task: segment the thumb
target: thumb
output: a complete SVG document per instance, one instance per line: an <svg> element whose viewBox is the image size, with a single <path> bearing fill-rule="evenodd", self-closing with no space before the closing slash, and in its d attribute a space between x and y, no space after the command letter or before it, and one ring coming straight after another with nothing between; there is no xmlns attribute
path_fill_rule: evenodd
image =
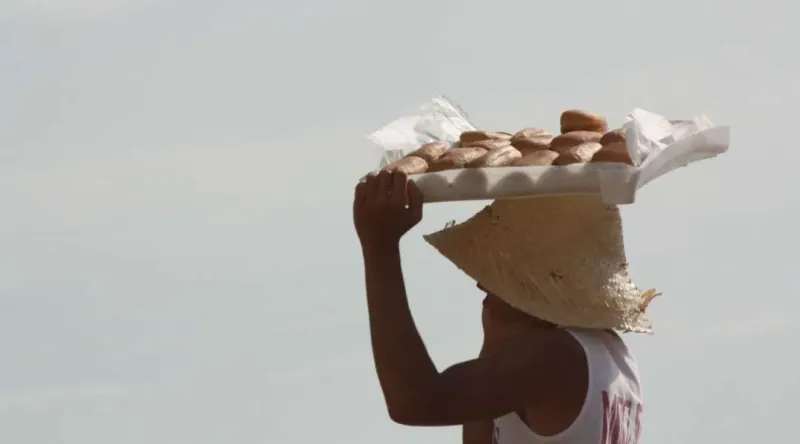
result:
<svg viewBox="0 0 800 444"><path fill-rule="evenodd" d="M417 224L423 218L423 195L420 189L414 182L409 180L407 183L408 209L409 221L412 226Z"/></svg>

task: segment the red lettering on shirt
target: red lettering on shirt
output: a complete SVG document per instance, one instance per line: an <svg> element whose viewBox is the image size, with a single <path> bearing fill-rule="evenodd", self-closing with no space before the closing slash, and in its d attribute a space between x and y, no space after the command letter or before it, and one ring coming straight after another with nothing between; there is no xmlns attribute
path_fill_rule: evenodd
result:
<svg viewBox="0 0 800 444"><path fill-rule="evenodd" d="M641 417L642 409L641 405L630 400L626 400L618 397L611 396L603 390L602 394L603 412L602 436L600 444L638 444L641 431Z"/></svg>

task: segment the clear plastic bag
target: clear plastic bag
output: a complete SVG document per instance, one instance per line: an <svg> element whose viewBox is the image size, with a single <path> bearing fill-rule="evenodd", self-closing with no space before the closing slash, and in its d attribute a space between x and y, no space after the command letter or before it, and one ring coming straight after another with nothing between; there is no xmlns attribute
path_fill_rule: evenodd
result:
<svg viewBox="0 0 800 444"><path fill-rule="evenodd" d="M367 137L382 148L381 167L397 159L429 142L442 142L451 146L459 141L459 137L462 132L469 131L476 129L463 110L444 96L438 96L421 106L418 113L414 115L400 117Z"/></svg>
<svg viewBox="0 0 800 444"><path fill-rule="evenodd" d="M566 194L600 194L608 204L626 204L634 202L637 191L651 181L677 168L724 153L729 147L730 129L726 126L714 126L706 116L678 121L670 121L660 115L637 108L628 115L623 126L627 134L627 148L635 166L612 163L597 163L550 166L476 168L443 171L410 176L422 191L425 202L438 202L540 196ZM476 129L462 109L443 96L438 96L422 106L416 115L401 117L367 137L382 149L381 166L400 158L427 142L438 141L451 145L459 141L460 132Z"/></svg>

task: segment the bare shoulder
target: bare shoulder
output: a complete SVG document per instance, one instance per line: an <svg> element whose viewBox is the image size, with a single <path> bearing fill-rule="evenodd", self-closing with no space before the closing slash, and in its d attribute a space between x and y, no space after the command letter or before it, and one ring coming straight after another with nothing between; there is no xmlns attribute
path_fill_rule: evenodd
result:
<svg viewBox="0 0 800 444"><path fill-rule="evenodd" d="M535 399L544 400L552 393L563 397L565 387L581 386L588 378L587 356L581 343L570 333L562 329L554 329L523 336L503 347L503 351L497 355L498 359L516 361L515 367L527 369L527 371L515 373L520 380L516 382L519 387L528 387Z"/></svg>
<svg viewBox="0 0 800 444"><path fill-rule="evenodd" d="M473 384L487 394L482 398L503 398L507 400L504 406L512 411L516 408L520 408L538 405L552 406L554 400L561 402L583 402L588 384L588 374L587 357L582 345L568 332L561 329L553 329L520 336L477 360L456 365L445 371L444 375L453 376L453 381L463 378L473 379Z"/></svg>

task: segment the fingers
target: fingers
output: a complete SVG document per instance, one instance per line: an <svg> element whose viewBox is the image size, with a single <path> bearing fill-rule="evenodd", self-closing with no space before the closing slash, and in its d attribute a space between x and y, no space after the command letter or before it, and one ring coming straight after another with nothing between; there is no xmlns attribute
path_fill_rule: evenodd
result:
<svg viewBox="0 0 800 444"><path fill-rule="evenodd" d="M374 172L369 174L366 178L364 182L363 193L363 198L365 202L371 201L376 193L375 189L377 185L379 172L377 173Z"/></svg>
<svg viewBox="0 0 800 444"><path fill-rule="evenodd" d="M366 194L367 182L361 182L356 185L354 192L354 205L364 201Z"/></svg>
<svg viewBox="0 0 800 444"><path fill-rule="evenodd" d="M358 226L359 213L363 210L363 206L366 199L367 182L359 182L356 186L354 191L353 212L354 223Z"/></svg>
<svg viewBox="0 0 800 444"><path fill-rule="evenodd" d="M407 202L406 184L408 181L407 175L401 171L396 171L392 173L390 203L394 208L401 209L405 209Z"/></svg>
<svg viewBox="0 0 800 444"><path fill-rule="evenodd" d="M423 196L421 191L417 185L412 181L408 181L406 184L406 194L408 195L409 217L412 225L418 223L423 218Z"/></svg>
<svg viewBox="0 0 800 444"><path fill-rule="evenodd" d="M375 182L374 186L370 188L371 196L369 196L377 202L386 202L388 199L391 187L393 173L383 170L374 178Z"/></svg>
<svg viewBox="0 0 800 444"><path fill-rule="evenodd" d="M401 171L388 172L382 171L375 175L369 176L364 183L357 185L356 190L356 202L367 202L371 204L386 205L395 210L407 210L412 218L418 221L422 216L423 197L421 192L414 182L409 180L407 175Z"/></svg>

